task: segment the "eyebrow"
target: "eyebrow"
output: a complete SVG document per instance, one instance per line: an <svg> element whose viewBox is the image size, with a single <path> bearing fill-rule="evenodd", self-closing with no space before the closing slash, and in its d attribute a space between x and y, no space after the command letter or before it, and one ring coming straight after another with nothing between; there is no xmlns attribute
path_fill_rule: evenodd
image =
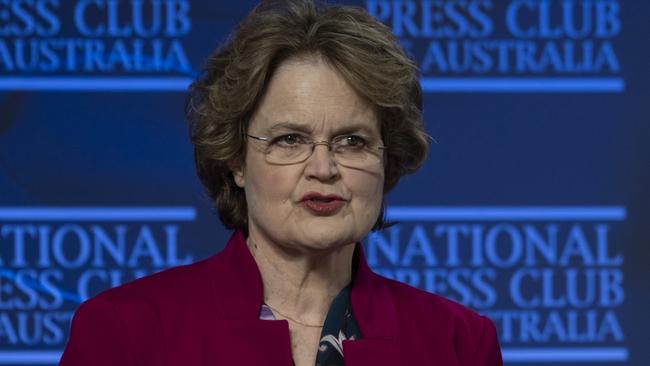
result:
<svg viewBox="0 0 650 366"><path fill-rule="evenodd" d="M266 131L271 134L280 130L288 130L297 131L309 134L313 132L313 128L308 125L295 122L287 121L281 121L268 128ZM369 136L373 136L374 132L371 128L367 126L367 123L357 122L348 122L333 131L333 135L335 136L343 134L358 132L363 132Z"/></svg>
<svg viewBox="0 0 650 366"><path fill-rule="evenodd" d="M275 132L279 130L290 130L303 132L307 133L311 133L312 129L307 125L289 121L282 121L275 124L267 129L267 133L271 133Z"/></svg>

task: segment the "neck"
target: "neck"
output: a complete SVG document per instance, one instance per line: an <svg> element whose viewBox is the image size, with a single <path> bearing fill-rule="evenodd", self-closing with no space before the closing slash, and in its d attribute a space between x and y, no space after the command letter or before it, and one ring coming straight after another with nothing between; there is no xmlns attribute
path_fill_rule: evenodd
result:
<svg viewBox="0 0 650 366"><path fill-rule="evenodd" d="M283 314L275 314L281 317L293 318L308 324L323 324L332 301L341 290L351 282L351 275L352 259L355 245L352 244L326 251L298 251L270 242L251 232L247 240L247 244L256 262L262 278L264 290L264 302Z"/></svg>

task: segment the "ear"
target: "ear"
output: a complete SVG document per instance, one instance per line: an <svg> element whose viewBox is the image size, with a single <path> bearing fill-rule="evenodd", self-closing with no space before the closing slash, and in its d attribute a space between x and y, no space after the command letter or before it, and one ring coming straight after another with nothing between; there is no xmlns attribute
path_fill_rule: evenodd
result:
<svg viewBox="0 0 650 366"><path fill-rule="evenodd" d="M228 165L231 172L232 172L234 180L237 186L241 188L244 188L245 183L244 174L244 170L242 165L238 164L237 165L229 163Z"/></svg>

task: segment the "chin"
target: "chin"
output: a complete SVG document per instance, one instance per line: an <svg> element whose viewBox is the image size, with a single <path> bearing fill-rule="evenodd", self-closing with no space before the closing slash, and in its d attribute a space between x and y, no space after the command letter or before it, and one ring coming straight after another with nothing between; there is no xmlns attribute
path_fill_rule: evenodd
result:
<svg viewBox="0 0 650 366"><path fill-rule="evenodd" d="M304 246L314 250L328 250L356 243L356 242L362 238L359 238L351 232L343 232L339 229L330 227L325 227L321 228L309 228L307 232L304 235Z"/></svg>

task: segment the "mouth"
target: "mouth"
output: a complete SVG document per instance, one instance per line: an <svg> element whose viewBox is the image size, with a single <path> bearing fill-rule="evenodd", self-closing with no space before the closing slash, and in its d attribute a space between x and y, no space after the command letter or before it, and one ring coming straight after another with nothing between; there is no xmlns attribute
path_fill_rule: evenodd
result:
<svg viewBox="0 0 650 366"><path fill-rule="evenodd" d="M328 195L324 195L319 193L311 192L301 198L301 204L309 211L313 214L320 216L327 216L332 215L339 211L341 207L343 207L347 201L343 198L337 195L332 194Z"/></svg>

